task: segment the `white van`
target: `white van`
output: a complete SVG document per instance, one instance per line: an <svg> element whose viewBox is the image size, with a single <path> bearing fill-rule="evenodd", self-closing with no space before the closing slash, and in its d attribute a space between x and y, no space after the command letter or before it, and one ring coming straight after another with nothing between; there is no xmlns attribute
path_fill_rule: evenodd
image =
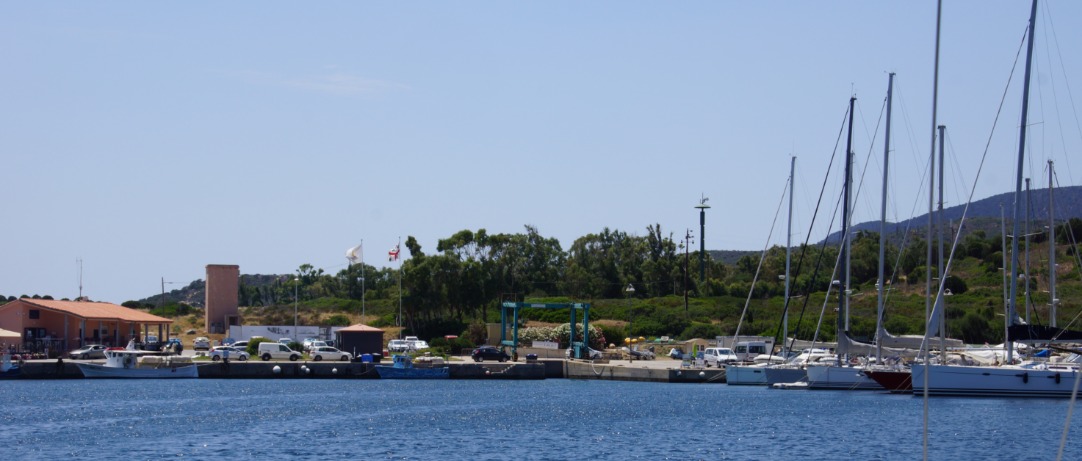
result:
<svg viewBox="0 0 1082 461"><path fill-rule="evenodd" d="M739 359L741 361L750 361L759 355L768 353L768 348L767 343L763 341L742 341L737 343L737 344L733 351Z"/></svg>
<svg viewBox="0 0 1082 461"><path fill-rule="evenodd" d="M260 358L264 361L268 361L272 359L288 359L291 361L295 361L301 358L301 354L292 350L286 345L273 342L260 342L258 351Z"/></svg>
<svg viewBox="0 0 1082 461"><path fill-rule="evenodd" d="M703 357L705 366L709 367L713 364L720 368L724 365L730 363L739 362L740 360L733 352L730 348L714 347L703 349Z"/></svg>

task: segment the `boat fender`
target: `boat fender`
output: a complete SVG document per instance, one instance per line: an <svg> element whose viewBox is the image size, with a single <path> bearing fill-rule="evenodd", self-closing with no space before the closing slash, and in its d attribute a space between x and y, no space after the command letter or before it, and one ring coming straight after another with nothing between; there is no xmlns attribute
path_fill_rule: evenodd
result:
<svg viewBox="0 0 1082 461"><path fill-rule="evenodd" d="M1023 382L1024 383L1028 383L1028 372L1026 372L1021 375Z"/></svg>
<svg viewBox="0 0 1082 461"><path fill-rule="evenodd" d="M1056 384L1060 384L1061 380L1060 372L1059 374L1058 372L1054 375L1054 379Z"/></svg>
<svg viewBox="0 0 1082 461"><path fill-rule="evenodd" d="M132 364L132 358L130 357L125 357L124 362L125 367L130 367Z"/></svg>

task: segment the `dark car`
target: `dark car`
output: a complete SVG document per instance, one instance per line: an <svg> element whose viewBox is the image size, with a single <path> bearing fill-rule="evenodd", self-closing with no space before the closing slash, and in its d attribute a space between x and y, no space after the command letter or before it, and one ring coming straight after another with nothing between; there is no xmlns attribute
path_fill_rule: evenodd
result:
<svg viewBox="0 0 1082 461"><path fill-rule="evenodd" d="M482 347L475 348L472 353L472 358L477 362L481 362L485 360L496 360L503 362L511 358L509 355L498 348L493 346L480 346Z"/></svg>

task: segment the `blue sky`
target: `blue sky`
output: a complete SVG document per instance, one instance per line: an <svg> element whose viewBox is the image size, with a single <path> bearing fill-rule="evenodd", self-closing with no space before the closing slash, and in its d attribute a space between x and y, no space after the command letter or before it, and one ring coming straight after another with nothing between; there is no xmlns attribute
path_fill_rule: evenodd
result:
<svg viewBox="0 0 1082 461"><path fill-rule="evenodd" d="M798 157L793 241L826 236L827 228L809 229L811 215L851 93L858 97L855 145L858 169L869 168L853 221L878 220L883 134L871 142L886 90L888 72L896 72L889 220L907 219L928 207L923 176L930 144L935 12L934 1L600 2L6 2L0 5L0 142L5 188L0 295L78 296L77 259L82 258L84 295L116 303L157 294L161 279L185 284L204 277L206 264L239 264L242 273L289 273L305 262L334 273L346 266L345 250L364 239L366 263L381 266L399 237L415 236L429 253L439 240L465 228L517 234L527 223L568 248L574 239L607 227L641 235L655 222L678 237L699 226L696 205L701 194L709 197L707 249L762 249L782 195L792 154ZM1029 2L960 0L945 2L938 121L948 126L947 205L965 203L1028 19ZM1045 188L1044 160L1055 159L1061 184L1076 185L1067 153L1080 148L1072 91L1082 97L1078 48L1082 41L1082 1L1042 2L1029 160L1026 175ZM1013 189L1021 76L1020 66L976 188L978 199ZM827 195L837 196L840 168L836 162ZM783 215L771 241L782 243Z"/></svg>

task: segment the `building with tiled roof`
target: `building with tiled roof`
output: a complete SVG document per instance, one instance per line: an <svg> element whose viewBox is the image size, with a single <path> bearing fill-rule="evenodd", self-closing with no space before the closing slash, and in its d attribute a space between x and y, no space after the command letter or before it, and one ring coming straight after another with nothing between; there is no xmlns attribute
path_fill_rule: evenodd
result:
<svg viewBox="0 0 1082 461"><path fill-rule="evenodd" d="M148 335L156 335L163 340L169 336L169 328L173 320L110 303L85 301L63 301L23 298L0 306L0 328L17 332L22 336L17 348L37 352L47 347L50 352L71 350L86 344L103 344L109 346L122 346L132 339L138 340Z"/></svg>

